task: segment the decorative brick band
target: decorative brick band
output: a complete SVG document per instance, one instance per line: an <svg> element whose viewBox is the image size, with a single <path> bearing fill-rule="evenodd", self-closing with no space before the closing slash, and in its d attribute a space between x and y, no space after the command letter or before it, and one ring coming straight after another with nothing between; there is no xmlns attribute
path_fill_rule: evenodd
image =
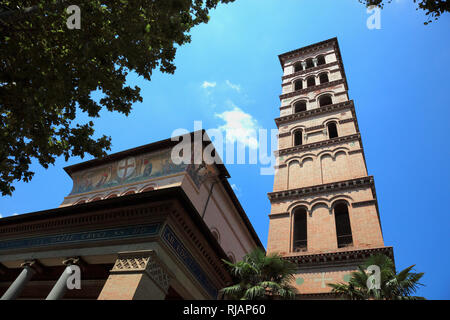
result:
<svg viewBox="0 0 450 320"><path fill-rule="evenodd" d="M371 205L376 205L377 201L374 199L370 200L357 202L352 203L352 207L361 207Z"/></svg>
<svg viewBox="0 0 450 320"><path fill-rule="evenodd" d="M361 134L357 133L356 134L330 139L319 142L302 145L297 146L278 150L279 151L275 151L275 155L281 156L313 149L319 148L324 146L328 146L356 140L360 140L360 135Z"/></svg>
<svg viewBox="0 0 450 320"><path fill-rule="evenodd" d="M282 76L282 80L284 80L298 76L306 74L310 72L318 71L319 70L324 68L328 68L337 65L339 65L338 61L337 61L326 64L323 64L315 67L304 70L299 71L288 75Z"/></svg>
<svg viewBox="0 0 450 320"><path fill-rule="evenodd" d="M321 84L306 88L289 93L284 94L280 95L280 100L304 94L313 91L328 87L336 86L340 84L345 84L345 80L344 79L341 79L337 80Z"/></svg>
<svg viewBox="0 0 450 320"><path fill-rule="evenodd" d="M290 261L299 265L312 265L344 262L359 261L364 260L373 255L380 253L382 253L392 258L393 258L393 247L381 247L379 248L372 248L355 250L347 251L342 251L326 253L314 254L306 254L283 257L283 259Z"/></svg>
<svg viewBox="0 0 450 320"><path fill-rule="evenodd" d="M291 134L290 130L289 132L282 133L278 134L279 139L281 137L283 137L290 136Z"/></svg>
<svg viewBox="0 0 450 320"><path fill-rule="evenodd" d="M353 118L349 118L347 119L339 120L339 124L342 124L355 121L355 119Z"/></svg>
<svg viewBox="0 0 450 320"><path fill-rule="evenodd" d="M304 111L285 116L274 119L278 127L281 124L292 122L301 119L306 118L333 111L338 111L343 109L350 108L354 115L354 104L353 100L343 102L329 105L314 109Z"/></svg>
<svg viewBox="0 0 450 320"><path fill-rule="evenodd" d="M305 129L305 132L316 131L314 130L322 129L326 126L322 125L318 125L316 126L310 127Z"/></svg>
<svg viewBox="0 0 450 320"><path fill-rule="evenodd" d="M289 212L285 212L281 213L269 214L269 218L271 219L275 218L279 218L289 216Z"/></svg>
<svg viewBox="0 0 450 320"><path fill-rule="evenodd" d="M268 197L271 202L275 201L279 201L294 198L300 198L306 196L310 196L316 194L333 192L337 191L357 188L365 186L370 186L374 191L374 180L373 176L367 176L369 177L359 178L343 181L300 188L283 191L268 193Z"/></svg>

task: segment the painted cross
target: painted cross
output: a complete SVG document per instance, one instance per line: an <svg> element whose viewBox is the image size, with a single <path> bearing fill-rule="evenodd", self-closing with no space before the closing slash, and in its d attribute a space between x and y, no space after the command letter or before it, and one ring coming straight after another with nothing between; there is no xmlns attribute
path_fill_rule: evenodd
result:
<svg viewBox="0 0 450 320"><path fill-rule="evenodd" d="M314 279L314 282L318 282L321 281L321 287L323 288L327 287L325 285L325 281L328 280L334 280L331 278L325 278L325 273L323 272L322 271L321 276L322 277Z"/></svg>
<svg viewBox="0 0 450 320"><path fill-rule="evenodd" d="M135 168L135 159L131 157L120 161L118 165L118 169L117 174L119 177L119 178L123 179L128 177L134 172Z"/></svg>

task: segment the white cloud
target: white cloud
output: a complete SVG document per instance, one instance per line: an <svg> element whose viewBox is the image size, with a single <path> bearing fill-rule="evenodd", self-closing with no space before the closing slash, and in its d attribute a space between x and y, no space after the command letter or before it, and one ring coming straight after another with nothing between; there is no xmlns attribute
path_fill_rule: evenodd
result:
<svg viewBox="0 0 450 320"><path fill-rule="evenodd" d="M2 214L0 214L0 218L2 218Z"/></svg>
<svg viewBox="0 0 450 320"><path fill-rule="evenodd" d="M204 81L202 85L202 88L206 89L208 88L212 88L216 87L216 82L212 82Z"/></svg>
<svg viewBox="0 0 450 320"><path fill-rule="evenodd" d="M258 149L257 132L259 126L256 119L253 118L253 116L245 112L233 104L231 102L232 109L219 114L215 114L215 116L225 121L225 124L218 127L218 129L226 134L226 140L233 143L237 141L250 148L254 149Z"/></svg>
<svg viewBox="0 0 450 320"><path fill-rule="evenodd" d="M232 83L228 80L226 80L226 84L232 89L237 90L235 91L240 92L241 88L240 85L234 84Z"/></svg>

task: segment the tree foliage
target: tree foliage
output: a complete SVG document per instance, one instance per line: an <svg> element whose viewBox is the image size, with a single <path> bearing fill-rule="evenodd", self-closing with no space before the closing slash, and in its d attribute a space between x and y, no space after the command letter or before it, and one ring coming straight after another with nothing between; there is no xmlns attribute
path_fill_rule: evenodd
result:
<svg viewBox="0 0 450 320"><path fill-rule="evenodd" d="M332 288L332 292L344 298L354 300L421 300L425 298L419 297L413 295L422 284L418 281L423 277L424 273L418 273L412 272L414 265L406 268L398 273L395 272L395 267L393 261L388 257L382 254L371 256L363 265L358 266L358 271L352 273L348 283L327 284ZM366 270L372 265L376 265L380 267L380 288L370 288L366 285L370 275Z"/></svg>
<svg viewBox="0 0 450 320"><path fill-rule="evenodd" d="M417 11L420 9L426 12L425 13L429 19L423 23L426 25L434 20L438 20L441 15L446 12L450 12L450 3L446 0L412 0L416 3L418 3ZM393 0L358 0L359 2L364 4L368 7L372 6L376 6L382 8L384 7L385 3L391 3Z"/></svg>
<svg viewBox="0 0 450 320"><path fill-rule="evenodd" d="M296 294L296 289L291 284L294 279L294 275L297 269L296 265L288 261L284 260L277 254L266 255L264 251L260 249L256 249L245 256L242 261L234 263L223 260L231 269L231 273L238 281L237 283L221 290L227 298L246 300L267 300L276 298L287 299L294 299Z"/></svg>
<svg viewBox="0 0 450 320"><path fill-rule="evenodd" d="M61 0L18 0L10 1L0 0L0 190L3 195L11 194L14 189L12 182L22 180L27 182L34 176L29 167L32 158L36 158L43 167L53 164L57 156L63 155L66 160L71 156L83 157L86 153L98 157L102 157L111 145L110 138L105 136L95 139L92 121L82 124L76 123L77 114L84 113L93 118L98 117L102 108L128 115L134 102L142 101L139 88L126 86L126 76L132 70L149 81L153 71L157 68L166 73L172 73L176 70L173 63L177 47L190 42L189 32L194 26L209 21L208 12L220 3L228 3L235 0L97 0L78 1L81 12L81 29L69 30L65 23L72 14L65 9L73 3ZM97 103L90 95L97 90L102 93L102 97Z"/></svg>

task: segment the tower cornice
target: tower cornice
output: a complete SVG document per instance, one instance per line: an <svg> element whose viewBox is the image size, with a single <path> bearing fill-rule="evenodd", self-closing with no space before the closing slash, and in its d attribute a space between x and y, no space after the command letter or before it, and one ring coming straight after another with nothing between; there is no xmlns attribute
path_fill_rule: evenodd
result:
<svg viewBox="0 0 450 320"><path fill-rule="evenodd" d="M356 117L354 109L354 104L353 100L349 100L344 102L328 105L322 107L304 111L284 116L277 118L275 118L275 122L278 128L282 124L288 123L302 119L333 111L341 110L347 108L351 108L352 114L355 119Z"/></svg>
<svg viewBox="0 0 450 320"><path fill-rule="evenodd" d="M367 176L359 178L336 182L305 187L300 188L281 191L268 193L268 197L271 202L284 200L289 199L294 199L317 194L333 192L338 191L358 188L363 187L371 187L374 198L376 197L374 178L373 176Z"/></svg>
<svg viewBox="0 0 450 320"><path fill-rule="evenodd" d="M305 94L310 92L319 90L324 88L336 86L342 84L344 84L345 89L347 92L348 88L345 79L340 79L338 80L337 80L321 84L306 88L288 93L282 94L279 96L281 100Z"/></svg>
<svg viewBox="0 0 450 320"><path fill-rule="evenodd" d="M361 138L359 133L356 134L344 136L339 137L318 142L307 144L286 148L275 151L275 155L282 156L286 155L305 151L313 149L320 148L324 146L328 146L345 142L353 141L357 140L361 142ZM361 148L362 150L362 143Z"/></svg>

